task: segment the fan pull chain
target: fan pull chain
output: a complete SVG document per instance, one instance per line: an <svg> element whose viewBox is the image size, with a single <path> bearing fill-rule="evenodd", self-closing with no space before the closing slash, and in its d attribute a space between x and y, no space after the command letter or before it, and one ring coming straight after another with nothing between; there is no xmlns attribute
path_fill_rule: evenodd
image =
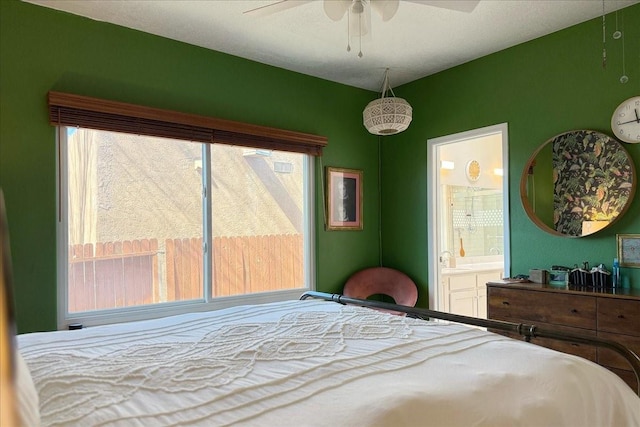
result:
<svg viewBox="0 0 640 427"><path fill-rule="evenodd" d="M348 10L347 12L347 24L348 30L347 35L348 39L347 48L347 52L349 52L351 51L350 40L350 14Z"/></svg>
<svg viewBox="0 0 640 427"><path fill-rule="evenodd" d="M361 12L358 16L359 26L359 50L358 57L360 57L361 58L363 56L362 51L362 14Z"/></svg>
<svg viewBox="0 0 640 427"><path fill-rule="evenodd" d="M628 82L629 78L626 74L625 63L625 45L624 40L625 42L624 23L624 15L622 15L621 18L621 25L622 33L621 31L622 47L622 75L620 78L620 83L624 84Z"/></svg>
<svg viewBox="0 0 640 427"><path fill-rule="evenodd" d="M612 36L614 40L615 39L620 39L620 38L622 35L621 31L618 30L618 11L616 11L615 14L616 25L616 29Z"/></svg>

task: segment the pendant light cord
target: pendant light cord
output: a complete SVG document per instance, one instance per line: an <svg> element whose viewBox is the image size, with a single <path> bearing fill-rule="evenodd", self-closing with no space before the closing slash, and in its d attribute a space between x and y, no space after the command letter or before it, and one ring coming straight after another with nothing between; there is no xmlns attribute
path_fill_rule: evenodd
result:
<svg viewBox="0 0 640 427"><path fill-rule="evenodd" d="M395 93L394 93L390 83L389 74L389 68L386 68L382 86L381 91L381 98L385 98L386 97L388 92L390 92L393 97L395 97Z"/></svg>
<svg viewBox="0 0 640 427"><path fill-rule="evenodd" d="M382 267L383 266L382 235L382 198L381 175L382 171L381 154L381 148L382 136L378 136L378 199L378 215L379 213L378 222L379 252L379 266Z"/></svg>

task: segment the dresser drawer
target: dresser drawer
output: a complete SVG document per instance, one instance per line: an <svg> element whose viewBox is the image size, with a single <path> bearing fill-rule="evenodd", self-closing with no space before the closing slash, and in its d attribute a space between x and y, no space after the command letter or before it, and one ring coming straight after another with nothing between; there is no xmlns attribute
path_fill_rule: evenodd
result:
<svg viewBox="0 0 640 427"><path fill-rule="evenodd" d="M597 347L586 344L548 338L533 338L531 342L554 350L582 357L591 361L596 362L597 358ZM538 326L557 330L569 333L573 333L595 337L596 336L596 332L592 330L585 330L576 328L547 326L539 323Z"/></svg>
<svg viewBox="0 0 640 427"><path fill-rule="evenodd" d="M631 370L632 368L627 360L616 352L612 350L600 347L598 350L598 363L610 367L626 370ZM631 350L638 355L640 355L640 337L627 335L602 332L598 331L598 337L618 342Z"/></svg>
<svg viewBox="0 0 640 427"><path fill-rule="evenodd" d="M489 287L488 302L489 318L503 320L520 319L534 323L540 322L586 329L596 329L596 297L564 294L560 293L529 291L525 290Z"/></svg>
<svg viewBox="0 0 640 427"><path fill-rule="evenodd" d="M542 284L525 284L507 285L496 283L487 283L488 294L487 303L488 317L492 319L529 324L588 335L597 334L598 337L618 342L640 355L640 295L636 292L627 292L620 295L602 295L598 292L579 291L574 289L563 290ZM530 342L593 360L617 374L637 393L638 383L628 361L616 352L605 348L546 339L534 339ZM511 337L511 333L498 332Z"/></svg>
<svg viewBox="0 0 640 427"><path fill-rule="evenodd" d="M582 357L591 361L596 362L597 358L597 347L581 343L577 343L549 338L532 338L530 342L537 345L558 351ZM579 328L566 327L541 323L535 325L545 329L551 329L555 331L591 336L596 338L596 331L592 330L586 330ZM490 331L519 340L525 340L522 336L510 331L501 331L489 329ZM513 319L512 322L517 323L527 323L527 321L519 319Z"/></svg>
<svg viewBox="0 0 640 427"><path fill-rule="evenodd" d="M632 300L608 298L599 298L597 306L597 330L628 335L640 336L640 300Z"/></svg>

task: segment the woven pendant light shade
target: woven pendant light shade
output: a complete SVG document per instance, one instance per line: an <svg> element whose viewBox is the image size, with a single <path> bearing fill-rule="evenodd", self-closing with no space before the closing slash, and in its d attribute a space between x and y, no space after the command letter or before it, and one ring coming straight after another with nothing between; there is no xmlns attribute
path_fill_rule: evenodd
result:
<svg viewBox="0 0 640 427"><path fill-rule="evenodd" d="M407 129L412 119L412 108L406 100L396 97L390 86L387 68L385 74L381 98L371 101L365 108L363 112L363 123L366 129L371 133L375 135L392 135L403 131ZM386 93L390 91L393 96L386 98Z"/></svg>
<svg viewBox="0 0 640 427"><path fill-rule="evenodd" d="M401 132L407 129L412 119L412 108L408 102L402 98L392 97L387 97L371 101L366 107L363 112L363 121L364 125L370 133L377 135L390 135Z"/></svg>

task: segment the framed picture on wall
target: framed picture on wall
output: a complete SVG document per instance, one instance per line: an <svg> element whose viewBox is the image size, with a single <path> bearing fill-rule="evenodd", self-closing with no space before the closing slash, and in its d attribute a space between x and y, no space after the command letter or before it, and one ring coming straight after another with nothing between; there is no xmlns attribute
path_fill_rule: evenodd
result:
<svg viewBox="0 0 640 427"><path fill-rule="evenodd" d="M327 230L363 230L362 208L363 202L363 172L360 170L326 167L326 182Z"/></svg>
<svg viewBox="0 0 640 427"><path fill-rule="evenodd" d="M640 234L617 234L617 251L620 267L631 267L640 268Z"/></svg>

